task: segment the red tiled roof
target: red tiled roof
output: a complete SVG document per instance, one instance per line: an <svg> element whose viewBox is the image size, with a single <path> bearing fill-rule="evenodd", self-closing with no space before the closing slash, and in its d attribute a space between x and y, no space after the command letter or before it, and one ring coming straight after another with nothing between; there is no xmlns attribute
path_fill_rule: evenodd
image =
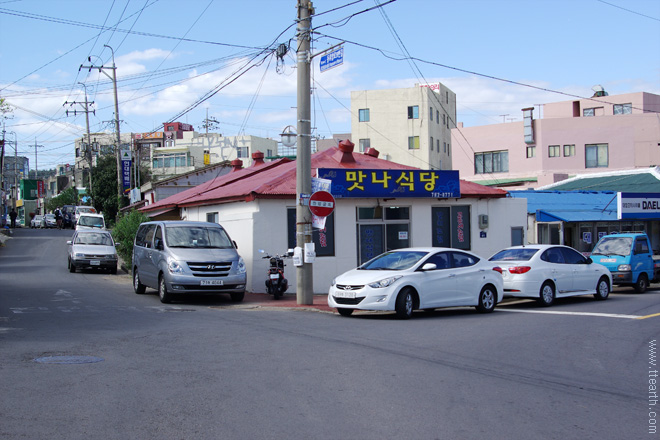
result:
<svg viewBox="0 0 660 440"><path fill-rule="evenodd" d="M290 199L296 197L296 162L288 159L280 159L260 165L234 171L140 209L145 212L166 208L198 206L239 201L249 201L259 198L277 198ZM413 167L399 164L369 155L343 151L336 147L313 154L311 158L312 176L316 176L316 170L320 168L390 169L417 169ZM497 198L506 197L507 191L460 180L461 197L476 197Z"/></svg>

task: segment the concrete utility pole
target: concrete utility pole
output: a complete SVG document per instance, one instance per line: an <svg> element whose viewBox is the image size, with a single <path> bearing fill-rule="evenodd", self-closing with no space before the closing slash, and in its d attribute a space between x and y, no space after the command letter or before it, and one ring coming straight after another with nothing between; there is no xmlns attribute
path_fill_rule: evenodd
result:
<svg viewBox="0 0 660 440"><path fill-rule="evenodd" d="M308 206L302 206L300 200L301 194L311 195L311 82L310 78L311 52L311 15L313 15L313 6L310 0L297 0L298 15L297 36L298 40L297 47L297 131L298 135L297 144L296 175L296 246L302 248L304 255L305 243L312 243L312 216ZM301 266L297 267L296 287L297 291L297 304L313 305L313 267L311 263L304 262Z"/></svg>
<svg viewBox="0 0 660 440"><path fill-rule="evenodd" d="M37 148L43 148L43 145L37 145L37 141L35 137L35 145L34 143L35 151L35 179L38 180L38 161L37 156L38 158L37 152Z"/></svg>
<svg viewBox="0 0 660 440"><path fill-rule="evenodd" d="M122 186L122 177L121 154L120 150L121 146L120 135L120 125L118 107L118 96L117 92L116 69L114 54L114 50L109 45L104 45L104 47L108 47L112 53L112 67L106 67L102 65L99 67L91 64L91 57L88 57L88 61L90 62L90 66L81 65L79 69L88 68L90 72L92 68L97 69L111 79L113 83L114 96L115 116L116 144L116 150L115 148L117 167L117 183L118 199L123 195ZM108 69L112 70L112 76L111 76L103 69Z"/></svg>
<svg viewBox="0 0 660 440"><path fill-rule="evenodd" d="M86 149L84 149L85 158L88 162L89 168L89 178L90 196L93 192L92 185L92 170L93 162L92 164L93 153L90 130L89 121L89 112L90 114L89 105L95 102L88 102L86 87L85 83L77 82L84 87L85 91L85 99L84 103L74 101L70 103L65 101L64 105L70 104L68 105L72 106L75 104L80 104L83 108L83 112L85 113L86 121L87 145ZM77 115L77 111L74 109L73 111L74 115ZM69 112L67 109L66 113L68 117ZM95 110L90 111L95 115Z"/></svg>

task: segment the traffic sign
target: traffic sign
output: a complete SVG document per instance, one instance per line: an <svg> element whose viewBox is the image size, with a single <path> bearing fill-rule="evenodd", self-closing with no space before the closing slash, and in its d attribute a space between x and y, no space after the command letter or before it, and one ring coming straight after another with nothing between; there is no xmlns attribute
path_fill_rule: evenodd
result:
<svg viewBox="0 0 660 440"><path fill-rule="evenodd" d="M335 203L334 197L329 192L325 191L315 191L311 196L309 200L309 208L312 214L321 217L327 217L333 212Z"/></svg>

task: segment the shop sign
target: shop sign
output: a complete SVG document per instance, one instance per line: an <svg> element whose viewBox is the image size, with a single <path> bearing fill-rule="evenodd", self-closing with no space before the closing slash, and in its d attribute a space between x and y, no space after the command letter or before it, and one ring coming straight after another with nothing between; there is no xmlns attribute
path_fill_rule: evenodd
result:
<svg viewBox="0 0 660 440"><path fill-rule="evenodd" d="M629 193L619 192L617 195L617 215L618 219L660 219L660 193Z"/></svg>
<svg viewBox="0 0 660 440"><path fill-rule="evenodd" d="M380 169L375 170L361 169L345 169L319 169L317 174L321 178L332 180L332 195L336 198L404 198L408 197L425 198L460 198L459 171Z"/></svg>

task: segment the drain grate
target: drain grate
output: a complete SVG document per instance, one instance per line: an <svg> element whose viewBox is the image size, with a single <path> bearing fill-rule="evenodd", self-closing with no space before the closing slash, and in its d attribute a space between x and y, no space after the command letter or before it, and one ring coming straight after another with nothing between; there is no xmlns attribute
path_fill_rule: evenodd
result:
<svg viewBox="0 0 660 440"><path fill-rule="evenodd" d="M40 357L33 360L38 363L49 364L78 364L95 363L104 361L104 359L100 357L92 356L74 356L69 355L65 356L54 356Z"/></svg>

